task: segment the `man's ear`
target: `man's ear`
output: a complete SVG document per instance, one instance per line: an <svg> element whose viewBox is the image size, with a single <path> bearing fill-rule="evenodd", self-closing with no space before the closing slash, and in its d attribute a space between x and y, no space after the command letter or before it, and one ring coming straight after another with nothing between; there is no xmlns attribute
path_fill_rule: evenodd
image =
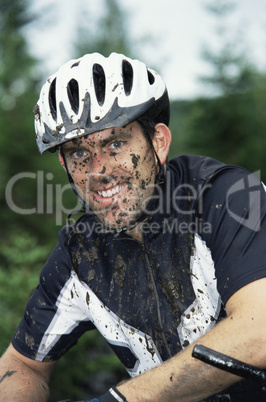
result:
<svg viewBox="0 0 266 402"><path fill-rule="evenodd" d="M59 155L59 159L60 163L64 169L65 171L66 169L66 168L65 164L64 159L60 151L59 150L59 154L57 155Z"/></svg>
<svg viewBox="0 0 266 402"><path fill-rule="evenodd" d="M154 148L159 158L162 165L166 162L169 151L170 146L172 137L170 129L164 124L162 123L158 123L155 127L155 132L152 140Z"/></svg>

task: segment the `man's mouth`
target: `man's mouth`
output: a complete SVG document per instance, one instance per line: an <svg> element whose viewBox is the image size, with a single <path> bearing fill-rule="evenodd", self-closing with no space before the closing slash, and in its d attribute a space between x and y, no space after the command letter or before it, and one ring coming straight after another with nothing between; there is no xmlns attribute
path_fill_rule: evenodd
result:
<svg viewBox="0 0 266 402"><path fill-rule="evenodd" d="M100 196L104 198L108 198L112 197L116 194L120 192L122 189L126 187L126 184L122 184L124 185L118 185L112 188L105 191L97 191L97 192Z"/></svg>

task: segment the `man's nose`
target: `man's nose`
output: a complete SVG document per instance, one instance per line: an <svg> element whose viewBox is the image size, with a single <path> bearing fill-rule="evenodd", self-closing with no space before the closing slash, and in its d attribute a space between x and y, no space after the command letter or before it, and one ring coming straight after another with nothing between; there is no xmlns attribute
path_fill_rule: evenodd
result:
<svg viewBox="0 0 266 402"><path fill-rule="evenodd" d="M99 178L110 175L112 173L113 169L113 159L115 159L111 157L107 154L103 153L98 153L94 155L93 155L91 159L90 168L89 175L90 173L91 178L99 179Z"/></svg>

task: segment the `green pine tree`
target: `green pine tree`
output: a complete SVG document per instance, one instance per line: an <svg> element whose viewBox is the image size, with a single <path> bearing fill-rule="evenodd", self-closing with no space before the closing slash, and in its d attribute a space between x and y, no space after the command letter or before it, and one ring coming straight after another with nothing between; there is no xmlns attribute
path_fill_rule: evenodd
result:
<svg viewBox="0 0 266 402"><path fill-rule="evenodd" d="M77 40L75 41L74 50L75 57L81 57L83 54L97 52L102 54L107 57L112 52L122 53L130 56L132 52L132 45L127 28L128 16L126 12L117 0L104 0L104 6L101 11L103 11L98 20L96 20L93 27L89 26L88 23L79 25Z"/></svg>
<svg viewBox="0 0 266 402"><path fill-rule="evenodd" d="M212 88L212 96L199 98L191 102L187 109L187 113L182 120L182 147L187 152L204 155L208 155L228 163L241 165L253 171L261 170L261 177L265 178L266 171L265 154L266 137L265 132L265 114L263 110L265 103L265 76L258 72L243 50L244 38L240 49L237 40L227 24L227 18L234 10L232 2L224 0L210 1L208 9L217 24L214 33L217 44L216 49L204 46L203 57L210 68L210 73L201 78L206 88L207 95L210 87Z"/></svg>

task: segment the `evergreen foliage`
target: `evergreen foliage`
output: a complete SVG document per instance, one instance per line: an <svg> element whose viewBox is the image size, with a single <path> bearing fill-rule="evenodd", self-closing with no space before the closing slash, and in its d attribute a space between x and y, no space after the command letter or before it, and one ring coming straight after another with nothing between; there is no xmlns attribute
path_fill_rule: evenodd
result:
<svg viewBox="0 0 266 402"><path fill-rule="evenodd" d="M113 52L125 54L130 57L132 50L131 40L128 32L127 25L128 20L126 12L121 7L120 3L116 0L105 0L104 3L105 7L102 9L102 13L96 23L96 26L90 27L87 25L80 24L78 31L77 39L74 48L74 53L75 57L81 57L83 54L97 52L107 57Z"/></svg>
<svg viewBox="0 0 266 402"><path fill-rule="evenodd" d="M251 60L247 57L242 45L240 50L239 42L227 25L227 18L234 9L234 3L227 0L218 0L208 2L207 9L215 19L215 26L213 38L219 45L214 50L210 47L204 47L202 56L210 68L210 74L200 78L206 87L206 94L211 87L212 91L212 97L202 97L186 102L173 102L172 107L173 114L172 127L174 134L171 155L183 153L191 153L210 156L226 163L243 166L254 172L260 171L261 179L266 180L266 162L265 157L266 135L266 116L265 112L266 94L266 75L257 71Z"/></svg>

